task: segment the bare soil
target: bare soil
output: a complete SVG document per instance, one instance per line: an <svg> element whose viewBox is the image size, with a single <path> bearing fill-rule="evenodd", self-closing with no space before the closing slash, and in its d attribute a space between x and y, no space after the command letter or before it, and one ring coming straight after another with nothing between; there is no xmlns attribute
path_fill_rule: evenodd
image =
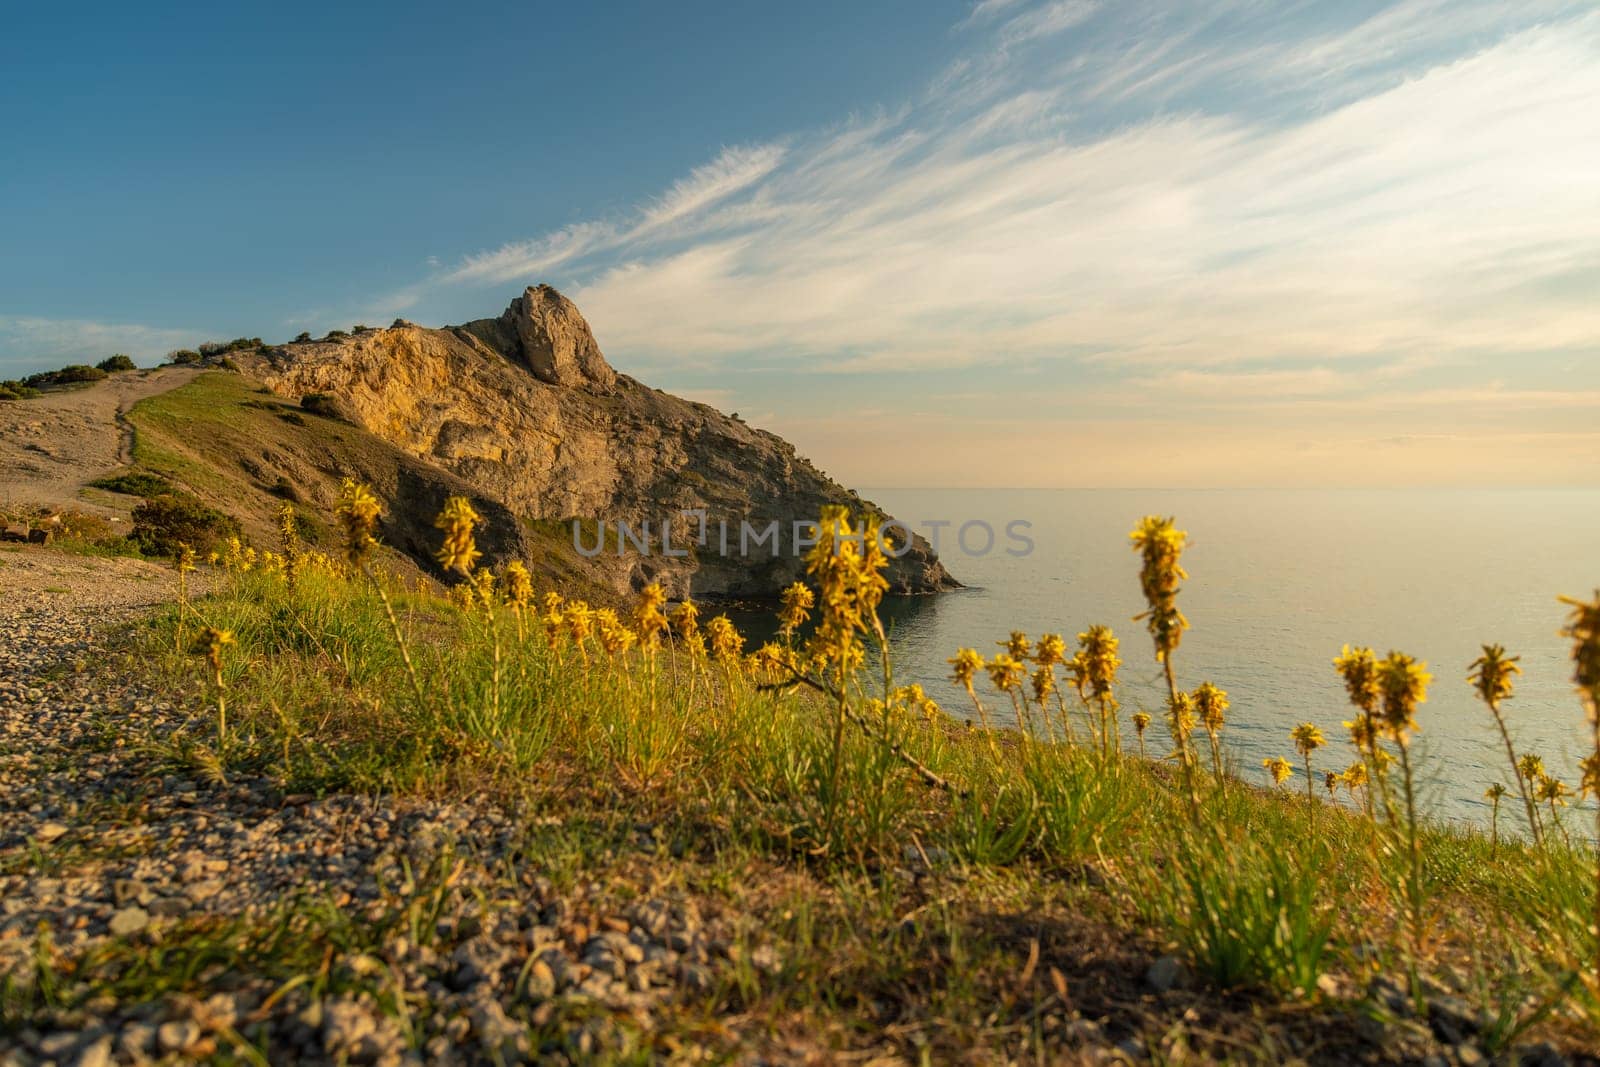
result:
<svg viewBox="0 0 1600 1067"><path fill-rule="evenodd" d="M125 416L136 402L187 384L198 372L195 368L167 367L158 369L115 374L100 382L54 390L29 400L0 402L0 509L8 511L70 507L114 513L118 510L111 501L82 493L87 483L131 462L133 431Z"/></svg>

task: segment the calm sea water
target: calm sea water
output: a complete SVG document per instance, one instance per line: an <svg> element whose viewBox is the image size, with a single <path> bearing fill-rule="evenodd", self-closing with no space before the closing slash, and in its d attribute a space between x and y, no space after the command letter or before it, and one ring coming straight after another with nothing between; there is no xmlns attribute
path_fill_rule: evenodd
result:
<svg viewBox="0 0 1600 1067"><path fill-rule="evenodd" d="M1301 720L1317 721L1332 744L1314 757L1317 766L1340 770L1355 758L1341 723L1352 715L1331 662L1345 642L1406 651L1426 661L1436 678L1420 716L1427 803L1437 817L1487 822L1486 786L1511 780L1492 721L1464 679L1483 642L1498 642L1522 657L1523 675L1507 711L1519 750L1543 754L1547 767L1575 785L1588 728L1570 682L1569 648L1557 634L1566 613L1557 594L1589 596L1600 584L1600 490L1387 491L1169 490L1001 491L878 489L864 495L915 526L922 520L984 520L1000 530L1014 518L1029 521L1035 551L1018 559L999 550L977 559L942 546L947 567L968 589L940 596L897 601L889 608L899 673L924 684L957 716L969 704L948 680L947 658L963 645L991 653L1013 628L1073 636L1095 622L1110 624L1122 638L1124 717L1143 706L1155 716L1148 738L1154 751L1170 747L1160 714L1164 690L1143 624L1132 620L1143 608L1128 532L1142 514L1173 515L1190 536L1181 604L1192 626L1174 660L1180 684L1188 689L1208 678L1227 690L1233 703L1225 736L1241 773L1261 781L1263 756L1295 756L1288 733Z"/></svg>

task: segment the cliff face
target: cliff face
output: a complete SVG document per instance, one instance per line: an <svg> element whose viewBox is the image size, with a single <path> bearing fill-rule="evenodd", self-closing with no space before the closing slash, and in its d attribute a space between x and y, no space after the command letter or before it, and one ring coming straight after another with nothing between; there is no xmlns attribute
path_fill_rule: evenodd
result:
<svg viewBox="0 0 1600 1067"><path fill-rule="evenodd" d="M253 360L248 372L287 399L329 393L350 420L407 453L443 468L472 485L483 497L526 519L585 520L584 545L594 547L594 519L609 523L604 558L619 593L659 579L674 596L728 597L772 595L804 569L790 545L795 520L814 520L825 502L877 510L825 476L781 439L701 404L664 394L610 368L576 306L549 286L528 288L501 316L441 330L403 324L332 341L301 343L267 351ZM892 591L924 594L957 586L924 541L917 537L908 552L890 566ZM740 555L740 523L762 532L774 520L780 525L779 553L763 545ZM620 520L637 532L648 521L653 544L646 554L629 545L619 557L614 524ZM672 548L688 556L666 556L658 538L663 520L672 522ZM706 544L693 543L700 532L699 509L709 517ZM719 544L723 522L730 532L726 554Z"/></svg>

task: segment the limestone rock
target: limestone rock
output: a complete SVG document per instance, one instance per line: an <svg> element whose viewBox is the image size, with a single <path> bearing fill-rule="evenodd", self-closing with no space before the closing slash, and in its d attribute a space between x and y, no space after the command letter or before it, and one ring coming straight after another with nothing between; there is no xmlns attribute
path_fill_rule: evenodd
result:
<svg viewBox="0 0 1600 1067"><path fill-rule="evenodd" d="M612 370L573 303L547 285L528 289L499 316L448 329L428 329L405 323L330 341L302 343L249 356L244 370L289 400L320 393L359 427L472 488L474 507L498 509L493 536L478 539L491 564L525 548L513 529L517 522L546 521L546 534L572 543L571 520L585 520L591 536L596 519L609 522L606 579L620 595L660 580L670 595L714 598L771 596L801 575L804 563L792 549L793 522L814 521L825 503L846 504L857 514L874 508L821 473L785 440L701 404L671 396ZM926 542L918 536L887 572L892 593L927 593L957 587ZM651 552L616 553L615 522L651 527ZM776 521L784 543L777 554L757 544L740 552L741 521L759 530ZM662 522L671 521L675 555L667 555L659 539ZM418 550L410 554L427 564L433 531L425 530ZM410 552L406 538L394 531L389 542ZM728 523L729 545L722 549L721 523ZM424 509L420 524L426 528L435 512ZM700 512L710 520L701 541Z"/></svg>

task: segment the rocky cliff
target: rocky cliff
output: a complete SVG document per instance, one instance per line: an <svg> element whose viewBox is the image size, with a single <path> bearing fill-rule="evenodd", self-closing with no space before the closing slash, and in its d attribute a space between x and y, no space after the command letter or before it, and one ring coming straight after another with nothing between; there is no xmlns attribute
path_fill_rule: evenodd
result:
<svg viewBox="0 0 1600 1067"><path fill-rule="evenodd" d="M615 563L606 570L619 593L660 578L672 594L715 598L769 596L800 574L803 565L790 547L794 521L815 519L824 503L847 503L854 511L877 510L821 473L782 439L710 408L651 388L611 369L576 305L551 287L529 288L498 317L437 330L398 321L392 328L264 350L250 359L247 371L286 399L324 393L346 418L414 457L444 469L472 485L483 498L527 520L581 520L586 548L595 547L597 523L609 523L602 558ZM894 593L930 593L957 586L925 542L918 538L889 571ZM741 522L760 534L775 520L780 528L776 554L764 542L740 554ZM638 535L649 524L648 548L618 542L618 521ZM662 523L671 522L671 546L661 544ZM727 551L721 546L723 523L729 531ZM700 544L702 510L708 519Z"/></svg>

